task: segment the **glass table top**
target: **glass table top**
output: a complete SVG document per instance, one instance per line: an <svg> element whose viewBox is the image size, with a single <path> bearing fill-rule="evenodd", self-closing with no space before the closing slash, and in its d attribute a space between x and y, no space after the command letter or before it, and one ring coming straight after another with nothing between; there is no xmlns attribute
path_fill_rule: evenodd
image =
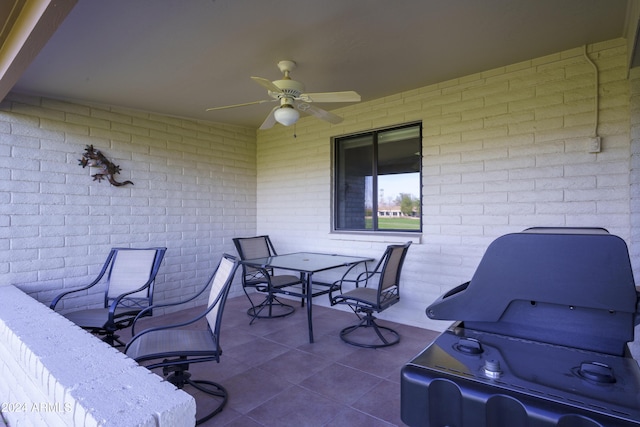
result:
<svg viewBox="0 0 640 427"><path fill-rule="evenodd" d="M307 252L292 253L268 257L251 259L241 261L242 264L265 268L278 268L309 273L313 273L343 266L349 266L355 264L374 260L373 258L349 256L345 255Z"/></svg>

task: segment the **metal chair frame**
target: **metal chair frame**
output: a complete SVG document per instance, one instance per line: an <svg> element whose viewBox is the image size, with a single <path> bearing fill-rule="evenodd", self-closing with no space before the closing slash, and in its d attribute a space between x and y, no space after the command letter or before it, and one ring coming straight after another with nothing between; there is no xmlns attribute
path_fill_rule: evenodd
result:
<svg viewBox="0 0 640 427"><path fill-rule="evenodd" d="M287 274L275 275L273 269L256 268L244 265L242 278L243 290L250 302L251 306L247 311L248 315L252 317L250 324L259 318L278 318L288 316L296 310L292 305L286 304L276 297L274 289L282 288L302 283L302 278ZM241 260L274 256L278 255L270 239L267 235L251 237L234 238L233 241ZM262 293L266 293L265 299L260 304L255 304L246 289L253 288ZM261 250L248 247L252 243L258 243Z"/></svg>
<svg viewBox="0 0 640 427"><path fill-rule="evenodd" d="M162 375L170 382L180 389L188 385L216 399L218 403L214 408L197 420L195 424L200 424L210 419L223 410L228 400L228 392L222 385L216 382L202 379L192 379L189 370L189 364L214 361L219 362L222 351L220 344L221 321L227 297L238 266L238 259L225 253L218 266L204 287L193 296L183 301L150 307L146 310L163 308L185 304L195 300L211 287L208 305L204 310L192 319L179 323L148 328L134 335L125 348L124 352L138 362L156 361L144 366L150 370L162 367ZM206 318L207 322L206 332L192 328L180 329ZM131 333L135 333L135 323L145 314L141 312L134 320ZM150 353L144 353L145 345L153 347L155 351ZM183 343L177 342L181 338L185 339Z"/></svg>
<svg viewBox="0 0 640 427"><path fill-rule="evenodd" d="M400 277L405 257L411 242L401 245L389 245L376 266L373 270L360 273L354 278L349 278L351 268L345 273L342 279L334 283L330 296L331 305L343 304L348 305L360 320L357 324L345 328L340 331L340 336L343 341L352 345L368 348L376 348L390 346L396 344L400 341L400 336L395 330L377 323L373 313L383 311L397 303L400 298ZM371 328L377 336L380 343L364 343L351 338L350 334L362 328L367 329ZM354 288L343 292L343 284L351 284ZM385 330L390 337L383 335ZM339 294L333 295L338 290Z"/></svg>
<svg viewBox="0 0 640 427"><path fill-rule="evenodd" d="M155 280L167 248L158 247L156 248L112 248L97 277L88 285L61 293L54 298L49 306L53 311L63 298L75 293L88 291L106 279L107 285L104 294L104 304L102 309L90 309L78 310L63 314L79 326L97 335L102 336L104 341L114 346L124 346L116 332L130 326L138 313L153 304L153 300ZM135 289L127 291L117 295L113 295L113 291L110 286L113 271L118 255L126 251L150 251L155 250L155 255L146 282ZM148 310L145 315L152 316L152 311Z"/></svg>

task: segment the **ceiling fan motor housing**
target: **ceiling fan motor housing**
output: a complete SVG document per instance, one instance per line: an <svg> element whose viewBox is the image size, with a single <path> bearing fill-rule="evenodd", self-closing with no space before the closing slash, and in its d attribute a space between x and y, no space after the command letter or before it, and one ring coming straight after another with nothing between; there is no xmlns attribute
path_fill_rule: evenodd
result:
<svg viewBox="0 0 640 427"><path fill-rule="evenodd" d="M269 91L269 95L275 98L282 97L283 95L289 97L298 98L304 91L304 85L297 81L289 79L274 80L272 83L283 91L281 93L273 92Z"/></svg>

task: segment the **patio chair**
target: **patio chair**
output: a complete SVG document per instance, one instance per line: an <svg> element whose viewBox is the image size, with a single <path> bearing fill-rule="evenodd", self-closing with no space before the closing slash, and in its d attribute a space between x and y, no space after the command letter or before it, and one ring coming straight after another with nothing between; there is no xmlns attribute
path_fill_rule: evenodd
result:
<svg viewBox="0 0 640 427"><path fill-rule="evenodd" d="M223 386L212 381L191 379L190 364L214 361L218 362L222 353L220 342L221 321L226 300L238 263L235 257L224 254L217 268L202 290L188 300L173 304L157 305L153 308L184 304L200 296L207 288L211 287L206 308L202 309L197 316L181 323L152 327L135 334L125 348L125 353L139 363L152 361L144 366L148 369L162 368L163 376L178 388L182 389L186 384L214 399L213 410L208 409L206 414L197 420L196 425L205 422L223 410L229 395ZM199 329L196 323L203 320L207 324ZM135 321L131 330L135 332Z"/></svg>
<svg viewBox="0 0 640 427"><path fill-rule="evenodd" d="M397 303L400 297L399 292L400 277L404 260L411 242L401 245L389 245L373 271L365 271L354 277L349 268L342 279L334 283L330 296L331 305L344 304L348 305L360 319L360 323L341 329L340 336L342 340L352 345L369 348L376 348L390 346L399 342L400 336L395 330L378 324L375 320L373 313L383 311ZM366 331L376 332L373 336ZM340 293L334 295L336 291Z"/></svg>
<svg viewBox="0 0 640 427"><path fill-rule="evenodd" d="M243 273L242 277L243 289L252 306L247 310L247 314L252 317L251 324L258 318L274 318L283 317L291 314L296 310L293 306L282 302L274 295L274 289L282 288L303 283L301 277L288 274L275 274L272 269L255 268L243 265ZM268 257L277 255L269 236L263 235L254 237L240 238L234 238L233 240L239 255L242 260ZM266 293L265 300L255 305L246 288L253 288L262 293Z"/></svg>
<svg viewBox="0 0 640 427"><path fill-rule="evenodd" d="M103 336L103 340L113 346L124 346L116 332L130 326L138 313L145 308L152 305L155 279L167 248L150 248L144 249L122 248L112 248L98 276L89 284L83 287L64 292L55 297L49 307L54 310L63 298L72 295L85 295L91 292L100 283L106 282L106 288L104 294L104 303L102 308L86 309L63 313L65 317L81 327L99 336ZM152 311L147 311L146 315L151 315Z"/></svg>

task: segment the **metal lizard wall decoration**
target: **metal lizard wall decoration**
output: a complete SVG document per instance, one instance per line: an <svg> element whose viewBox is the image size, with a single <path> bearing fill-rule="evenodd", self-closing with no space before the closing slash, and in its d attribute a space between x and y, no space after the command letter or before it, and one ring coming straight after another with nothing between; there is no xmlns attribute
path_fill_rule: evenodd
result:
<svg viewBox="0 0 640 427"><path fill-rule="evenodd" d="M132 181L117 182L113 175L121 173L119 165L116 165L110 161L98 150L94 149L93 145L87 145L81 159L79 159L79 164L84 168L88 166L101 169L101 171L92 175L94 181L98 181L99 182L106 178L113 186L122 186L128 184L134 185Z"/></svg>

